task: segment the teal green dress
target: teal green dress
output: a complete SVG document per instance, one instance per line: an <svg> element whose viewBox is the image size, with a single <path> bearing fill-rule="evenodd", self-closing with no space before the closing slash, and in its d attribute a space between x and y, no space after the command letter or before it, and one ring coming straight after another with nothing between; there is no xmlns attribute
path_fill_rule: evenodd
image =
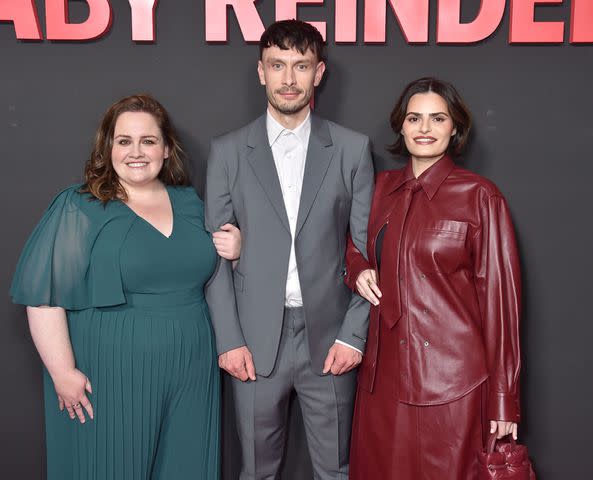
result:
<svg viewBox="0 0 593 480"><path fill-rule="evenodd" d="M58 194L27 242L18 264L11 288L13 302L31 306L48 305L66 308L70 336L78 369L89 377L93 391L90 397L96 417L82 424L59 411L56 394L48 372L44 372L48 480L215 480L219 479L219 428L220 380L213 335L203 289L216 266L216 253L209 234L205 231L202 202L191 187L167 187L174 214L173 233L167 238L120 201L110 201L105 205L78 191L80 186L73 186Z"/></svg>

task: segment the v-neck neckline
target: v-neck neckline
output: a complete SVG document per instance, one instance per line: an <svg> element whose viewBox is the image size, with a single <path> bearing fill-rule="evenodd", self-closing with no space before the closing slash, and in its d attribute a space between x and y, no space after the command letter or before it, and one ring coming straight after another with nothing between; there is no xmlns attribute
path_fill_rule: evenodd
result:
<svg viewBox="0 0 593 480"><path fill-rule="evenodd" d="M126 203L121 200L120 199L120 203L124 205L136 218L142 221L150 227L166 240L170 239L173 237L175 230L175 209L170 190L168 185L165 185L165 189L170 206L171 212L171 231L169 235L166 235L154 225L146 219L140 215Z"/></svg>

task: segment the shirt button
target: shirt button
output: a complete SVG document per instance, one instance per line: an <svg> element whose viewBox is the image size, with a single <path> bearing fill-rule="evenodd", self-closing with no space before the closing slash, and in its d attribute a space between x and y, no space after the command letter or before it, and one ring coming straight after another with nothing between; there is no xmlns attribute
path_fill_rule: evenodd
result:
<svg viewBox="0 0 593 480"><path fill-rule="evenodd" d="M424 341L424 346L427 347L431 344L427 341Z"/></svg>

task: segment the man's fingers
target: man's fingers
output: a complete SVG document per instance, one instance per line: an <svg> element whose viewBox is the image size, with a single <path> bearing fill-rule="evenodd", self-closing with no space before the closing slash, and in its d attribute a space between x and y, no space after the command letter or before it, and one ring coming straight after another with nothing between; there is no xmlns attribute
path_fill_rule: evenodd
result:
<svg viewBox="0 0 593 480"><path fill-rule="evenodd" d="M229 351L219 355L218 360L219 367L223 369L236 378L242 381L245 381L250 378L254 380L256 377L255 368L251 354L247 347L243 346Z"/></svg>
<svg viewBox="0 0 593 480"><path fill-rule="evenodd" d="M337 375L342 375L342 374L346 373L352 369L354 365L352 362L348 362L340 368L339 373L338 371Z"/></svg>
<svg viewBox="0 0 593 480"><path fill-rule="evenodd" d="M332 365L331 370L332 374L337 375L339 375L346 364L346 363L343 359L336 356Z"/></svg>
<svg viewBox="0 0 593 480"><path fill-rule="evenodd" d="M338 365L335 361L331 369L332 375L339 375L342 370L342 365Z"/></svg>
<svg viewBox="0 0 593 480"><path fill-rule="evenodd" d="M335 356L335 352L333 348L330 348L328 354L324 363L323 372L325 374L329 372L333 365Z"/></svg>
<svg viewBox="0 0 593 480"><path fill-rule="evenodd" d="M233 371L235 372L234 376L240 380L244 382L248 379L248 375L244 367L243 368L235 370Z"/></svg>
<svg viewBox="0 0 593 480"><path fill-rule="evenodd" d="M237 229L233 224L227 223L220 227L220 230L227 232Z"/></svg>
<svg viewBox="0 0 593 480"><path fill-rule="evenodd" d="M246 381L249 377L245 362L244 360L239 363L237 363L233 364L230 373L234 376L242 381Z"/></svg>
<svg viewBox="0 0 593 480"><path fill-rule="evenodd" d="M256 380L256 376L254 363L252 358L251 355L246 355L245 358L245 367L247 375L250 380L254 381Z"/></svg>
<svg viewBox="0 0 593 480"><path fill-rule="evenodd" d="M354 361L352 362L350 362L347 366L341 373L343 374L348 372L355 368L358 364L358 362Z"/></svg>

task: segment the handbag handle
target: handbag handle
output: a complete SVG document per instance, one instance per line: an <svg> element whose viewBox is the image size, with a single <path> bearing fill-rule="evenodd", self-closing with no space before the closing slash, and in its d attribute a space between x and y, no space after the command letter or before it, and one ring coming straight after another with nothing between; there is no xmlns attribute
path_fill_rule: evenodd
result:
<svg viewBox="0 0 593 480"><path fill-rule="evenodd" d="M491 433L488 439L487 444L487 452L490 454L494 452L495 446L497 440L497 436L496 432L492 433ZM516 442L512 435L509 434L510 440L511 448L514 450L516 447ZM501 437L504 438L506 437Z"/></svg>

